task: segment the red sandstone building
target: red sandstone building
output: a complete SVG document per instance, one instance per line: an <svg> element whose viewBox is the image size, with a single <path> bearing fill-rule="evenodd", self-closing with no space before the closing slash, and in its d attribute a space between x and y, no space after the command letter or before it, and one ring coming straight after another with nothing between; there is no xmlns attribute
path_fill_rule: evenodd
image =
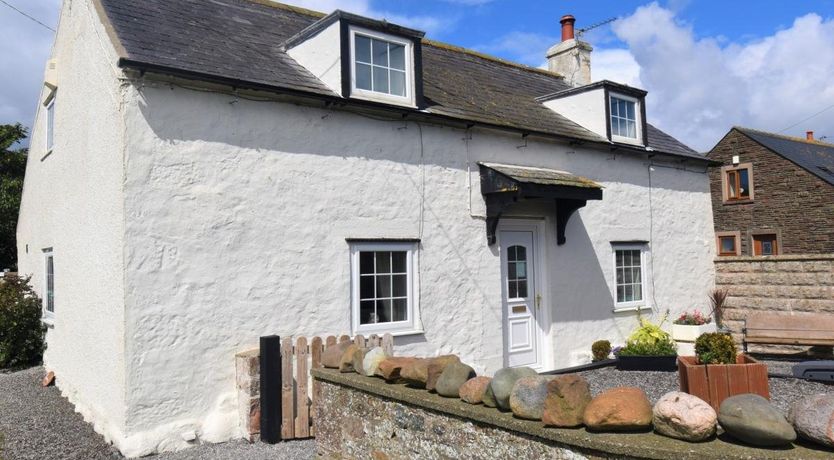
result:
<svg viewBox="0 0 834 460"><path fill-rule="evenodd" d="M814 254L834 254L834 145L815 140L812 132L808 132L806 140L743 128L733 127L708 154L708 158L718 163L710 169L710 182L717 251L718 256L760 256Z"/></svg>

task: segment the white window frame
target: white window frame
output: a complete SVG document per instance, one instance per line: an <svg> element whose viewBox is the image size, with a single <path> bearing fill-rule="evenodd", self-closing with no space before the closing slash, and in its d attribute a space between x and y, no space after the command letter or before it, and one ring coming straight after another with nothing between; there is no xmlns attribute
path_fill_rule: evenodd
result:
<svg viewBox="0 0 834 460"><path fill-rule="evenodd" d="M353 334L390 333L394 335L418 334L424 332L417 326L420 325L418 295L419 290L418 263L418 242L398 242L370 241L368 242L351 242L350 247L351 271L351 321ZM391 322L360 325L360 252L370 252L372 251L406 251L407 255L406 263L407 271L407 321Z"/></svg>
<svg viewBox="0 0 834 460"><path fill-rule="evenodd" d="M636 98L613 92L609 93L608 108L609 115L607 121L611 134L612 141L616 142L641 145L643 144L642 119L642 109L640 100ZM613 105L613 98L635 103L635 128L636 137L634 138L614 134L613 123L613 118L614 116L611 108Z"/></svg>
<svg viewBox="0 0 834 460"><path fill-rule="evenodd" d="M55 110L56 94L53 94L47 102L45 106L45 130L44 128L45 136L45 155L52 153L54 146L54 132Z"/></svg>
<svg viewBox="0 0 834 460"><path fill-rule="evenodd" d="M612 289L612 295L614 302L614 312L627 311L632 311L652 308L649 302L651 295L648 289L650 285L647 281L651 274L648 265L648 245L644 243L612 243L612 272L613 276ZM640 250L641 286L642 299L638 301L619 302L617 296L617 271L616 252L619 250Z"/></svg>
<svg viewBox="0 0 834 460"><path fill-rule="evenodd" d="M386 103L415 107L414 58L414 51L413 42L403 38L358 27L350 26L349 33L349 46L351 97ZM356 83L355 38L357 34L368 37L404 46L406 83L405 84L406 96L401 96L357 88Z"/></svg>
<svg viewBox="0 0 834 460"><path fill-rule="evenodd" d="M43 270L44 276L43 283L42 316L45 322L51 323L54 319L55 313L55 298L54 257L54 253L52 248L45 248L43 251ZM53 264L52 285L52 311L49 310L49 259L51 259Z"/></svg>

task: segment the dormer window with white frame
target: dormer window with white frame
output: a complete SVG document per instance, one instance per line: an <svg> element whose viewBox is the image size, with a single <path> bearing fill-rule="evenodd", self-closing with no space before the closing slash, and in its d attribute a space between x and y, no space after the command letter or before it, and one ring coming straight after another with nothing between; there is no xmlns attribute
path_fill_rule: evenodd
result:
<svg viewBox="0 0 834 460"><path fill-rule="evenodd" d="M413 43L409 40L374 31L351 27L350 32L351 66L351 96L374 101L414 106L414 58Z"/></svg>
<svg viewBox="0 0 834 460"><path fill-rule="evenodd" d="M610 94L610 120L611 140L616 142L637 143L641 143L642 135L642 126L640 118L640 103L638 99L620 94Z"/></svg>

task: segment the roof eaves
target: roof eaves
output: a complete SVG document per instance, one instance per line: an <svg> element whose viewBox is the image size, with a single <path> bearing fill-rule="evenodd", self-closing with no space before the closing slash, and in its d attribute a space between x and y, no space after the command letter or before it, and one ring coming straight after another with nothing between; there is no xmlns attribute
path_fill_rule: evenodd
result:
<svg viewBox="0 0 834 460"><path fill-rule="evenodd" d="M541 96L535 99L539 102L545 102L551 100L573 95L601 88L608 88L636 97L644 97L649 93L644 90L608 80L602 80L585 85L571 88L570 88Z"/></svg>

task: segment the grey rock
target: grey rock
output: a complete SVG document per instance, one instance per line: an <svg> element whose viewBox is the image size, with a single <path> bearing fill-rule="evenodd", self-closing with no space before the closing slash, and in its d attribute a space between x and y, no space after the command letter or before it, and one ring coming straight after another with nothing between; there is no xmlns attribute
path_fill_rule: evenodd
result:
<svg viewBox="0 0 834 460"><path fill-rule="evenodd" d="M484 406L492 408L497 408L497 403L495 399L494 393L491 386L491 382L487 386L485 391L482 397L482 402Z"/></svg>
<svg viewBox="0 0 834 460"><path fill-rule="evenodd" d="M771 447L787 445L796 440L796 434L794 430L779 410L774 407L768 400L761 396L753 394L741 394L726 399L721 403L718 413L718 420L723 429L730 435L750 445L761 447Z"/></svg>
<svg viewBox="0 0 834 460"><path fill-rule="evenodd" d="M465 364L458 362L454 362L447 365L443 372L438 379L435 389L439 395L447 397L459 397L459 393L460 387L470 379L475 377L475 372L473 368Z"/></svg>
<svg viewBox="0 0 834 460"><path fill-rule="evenodd" d="M498 408L507 411L511 409L509 402L511 392L517 380L525 377L538 375L536 371L528 367L520 367L518 368L505 368L501 369L496 372L490 385L490 389L494 398ZM487 406L486 399L486 393L484 402Z"/></svg>
<svg viewBox="0 0 834 460"><path fill-rule="evenodd" d="M517 380L510 394L509 403L511 409L514 415L520 418L532 420L541 420L544 412L544 405L548 392L548 384L554 378L551 376L536 376L523 377Z"/></svg>
<svg viewBox="0 0 834 460"><path fill-rule="evenodd" d="M791 406L787 420L792 424L799 437L829 447L834 447L834 394L818 394L805 397L797 401Z"/></svg>

